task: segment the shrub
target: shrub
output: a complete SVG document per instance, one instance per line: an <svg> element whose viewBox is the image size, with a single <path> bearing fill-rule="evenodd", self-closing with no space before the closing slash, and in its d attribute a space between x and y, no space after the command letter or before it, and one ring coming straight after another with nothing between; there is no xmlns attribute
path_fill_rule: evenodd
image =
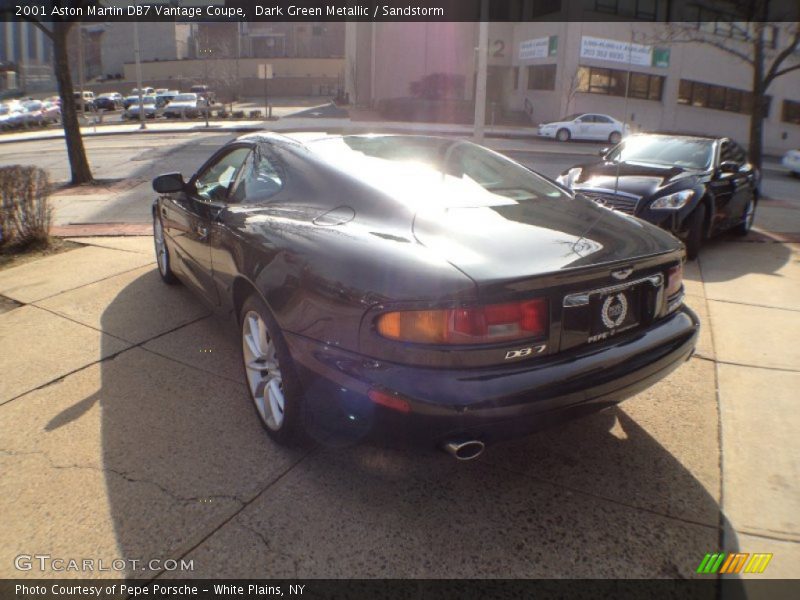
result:
<svg viewBox="0 0 800 600"><path fill-rule="evenodd" d="M50 186L46 172L38 167L16 166L0 167L0 249L19 250L34 244L47 245L51 220L51 211L48 201Z"/></svg>
<svg viewBox="0 0 800 600"><path fill-rule="evenodd" d="M237 111L233 111L232 116L234 118L244 118L245 114L246 113L242 110L235 110Z"/></svg>

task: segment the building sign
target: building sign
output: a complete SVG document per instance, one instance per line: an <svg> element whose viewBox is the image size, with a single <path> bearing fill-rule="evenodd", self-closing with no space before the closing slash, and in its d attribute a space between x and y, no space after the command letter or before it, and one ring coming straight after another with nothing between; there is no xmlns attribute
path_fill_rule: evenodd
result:
<svg viewBox="0 0 800 600"><path fill-rule="evenodd" d="M540 38L524 41L520 43L519 52L519 60L526 60L556 56L557 52L558 36L548 36Z"/></svg>
<svg viewBox="0 0 800 600"><path fill-rule="evenodd" d="M669 66L670 52L669 48L661 48L614 40L598 38L582 35L580 57L618 63L622 63L639 66L649 66L665 68Z"/></svg>

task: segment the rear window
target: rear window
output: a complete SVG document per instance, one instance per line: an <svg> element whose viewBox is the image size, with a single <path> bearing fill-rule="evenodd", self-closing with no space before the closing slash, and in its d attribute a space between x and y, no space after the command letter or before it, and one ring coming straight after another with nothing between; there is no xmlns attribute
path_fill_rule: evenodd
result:
<svg viewBox="0 0 800 600"><path fill-rule="evenodd" d="M509 159L490 150L466 141L416 136L346 136L341 138L329 138L310 142L307 147L330 164L391 196L416 197L419 201L436 202L441 206L485 206L520 201L569 198L568 194L542 177Z"/></svg>

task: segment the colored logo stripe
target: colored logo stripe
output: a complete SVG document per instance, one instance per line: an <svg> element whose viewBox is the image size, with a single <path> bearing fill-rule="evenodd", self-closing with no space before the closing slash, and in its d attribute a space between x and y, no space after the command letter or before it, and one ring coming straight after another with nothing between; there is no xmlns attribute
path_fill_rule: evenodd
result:
<svg viewBox="0 0 800 600"><path fill-rule="evenodd" d="M769 553L763 553L750 555L749 553L707 553L696 570L698 574L739 574L744 567L744 573L763 573L772 558L773 554Z"/></svg>
<svg viewBox="0 0 800 600"><path fill-rule="evenodd" d="M706 554L703 560L697 569L697 573L712 574L717 572L722 562L725 557L725 553L716 553L712 554Z"/></svg>
<svg viewBox="0 0 800 600"><path fill-rule="evenodd" d="M753 554L749 562L745 568L745 573L761 573L765 570L773 555L772 553L763 553L761 554Z"/></svg>

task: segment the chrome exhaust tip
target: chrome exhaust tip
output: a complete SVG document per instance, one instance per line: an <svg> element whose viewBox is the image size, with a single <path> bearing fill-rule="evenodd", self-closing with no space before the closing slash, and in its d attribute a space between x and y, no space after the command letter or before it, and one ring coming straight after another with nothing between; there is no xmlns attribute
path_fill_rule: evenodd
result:
<svg viewBox="0 0 800 600"><path fill-rule="evenodd" d="M442 445L443 449L457 460L462 461L468 461L478 458L483 452L485 448L484 443L478 440L468 440L470 441L459 442L451 441Z"/></svg>

